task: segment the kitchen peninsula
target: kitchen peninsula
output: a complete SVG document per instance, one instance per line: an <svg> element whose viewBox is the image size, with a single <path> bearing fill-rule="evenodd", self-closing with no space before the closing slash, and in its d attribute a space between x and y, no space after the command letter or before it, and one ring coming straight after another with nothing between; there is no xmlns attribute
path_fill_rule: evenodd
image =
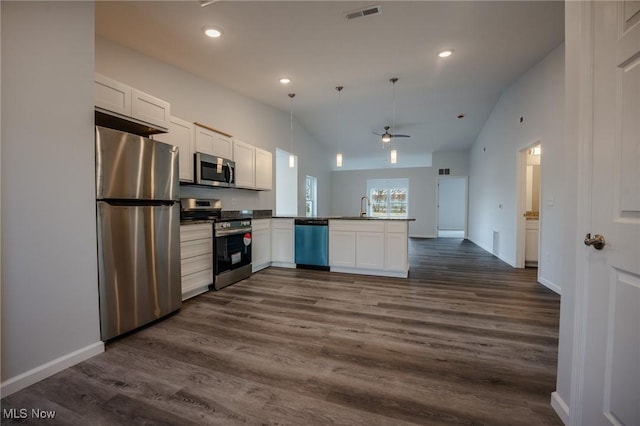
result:
<svg viewBox="0 0 640 426"><path fill-rule="evenodd" d="M409 266L408 259L408 222L416 220L411 218L396 219L365 217L337 217L317 218L328 220L328 260L330 271L335 272L404 278L408 277ZM272 266L295 267L294 258L294 223L296 218L291 216L278 216L272 218Z"/></svg>

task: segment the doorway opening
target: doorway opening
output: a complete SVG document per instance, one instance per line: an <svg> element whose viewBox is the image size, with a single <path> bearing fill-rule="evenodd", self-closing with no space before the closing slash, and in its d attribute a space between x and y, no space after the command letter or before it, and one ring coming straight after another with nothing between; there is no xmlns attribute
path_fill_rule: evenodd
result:
<svg viewBox="0 0 640 426"><path fill-rule="evenodd" d="M518 206L517 213L518 217L516 222L518 226L516 234L516 245L517 249L516 268L529 267L538 268L539 254L540 224L541 174L541 141L537 141L518 152L517 184L517 194Z"/></svg>
<svg viewBox="0 0 640 426"><path fill-rule="evenodd" d="M438 224L437 233L439 238L466 238L467 234L467 221L468 177L464 176L438 176L438 194L437 207Z"/></svg>

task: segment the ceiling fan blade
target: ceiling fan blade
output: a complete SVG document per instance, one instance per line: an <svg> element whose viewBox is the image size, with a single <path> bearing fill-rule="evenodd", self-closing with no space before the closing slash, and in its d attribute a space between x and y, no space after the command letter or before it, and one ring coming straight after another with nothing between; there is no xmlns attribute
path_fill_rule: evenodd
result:
<svg viewBox="0 0 640 426"><path fill-rule="evenodd" d="M380 136L382 136L385 134L383 133L372 132L372 134Z"/></svg>
<svg viewBox="0 0 640 426"><path fill-rule="evenodd" d="M396 137L406 138L411 137L410 135L400 134L392 134L394 135L390 135L395 138Z"/></svg>

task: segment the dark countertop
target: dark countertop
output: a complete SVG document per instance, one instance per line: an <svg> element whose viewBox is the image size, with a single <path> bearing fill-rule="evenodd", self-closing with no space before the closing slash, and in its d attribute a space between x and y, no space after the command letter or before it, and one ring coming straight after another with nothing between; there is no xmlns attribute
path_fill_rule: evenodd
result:
<svg viewBox="0 0 640 426"><path fill-rule="evenodd" d="M180 225L187 225L206 224L212 224L216 221L214 220L181 220L180 223Z"/></svg>
<svg viewBox="0 0 640 426"><path fill-rule="evenodd" d="M317 216L313 217L299 216L285 216L280 215L276 216L272 216L272 218L277 219L309 219L332 220L362 220L385 221L415 221L415 218L379 218L367 216L363 217L357 216Z"/></svg>
<svg viewBox="0 0 640 426"><path fill-rule="evenodd" d="M221 220L232 218L250 218L254 220L259 219L267 219L271 218L278 219L308 219L331 220L355 220L360 221L364 220L381 221L403 221L407 222L417 220L414 218L379 218L367 216L363 217L355 216L318 216L314 217L298 216L280 215L274 216L271 210L250 210L228 211L223 210ZM190 220L188 221L181 221L181 225L213 223L217 220Z"/></svg>

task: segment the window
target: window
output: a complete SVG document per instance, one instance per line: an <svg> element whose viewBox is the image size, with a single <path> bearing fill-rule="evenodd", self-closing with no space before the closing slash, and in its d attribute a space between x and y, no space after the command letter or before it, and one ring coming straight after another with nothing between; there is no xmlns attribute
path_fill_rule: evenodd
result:
<svg viewBox="0 0 640 426"><path fill-rule="evenodd" d="M403 178L399 179L371 179L367 180L367 192L370 202L370 210L369 215L373 217L388 218L406 218L408 214L408 179Z"/></svg>
<svg viewBox="0 0 640 426"><path fill-rule="evenodd" d="M317 216L317 178L310 176L306 176L305 185L305 215L308 217L313 217Z"/></svg>

